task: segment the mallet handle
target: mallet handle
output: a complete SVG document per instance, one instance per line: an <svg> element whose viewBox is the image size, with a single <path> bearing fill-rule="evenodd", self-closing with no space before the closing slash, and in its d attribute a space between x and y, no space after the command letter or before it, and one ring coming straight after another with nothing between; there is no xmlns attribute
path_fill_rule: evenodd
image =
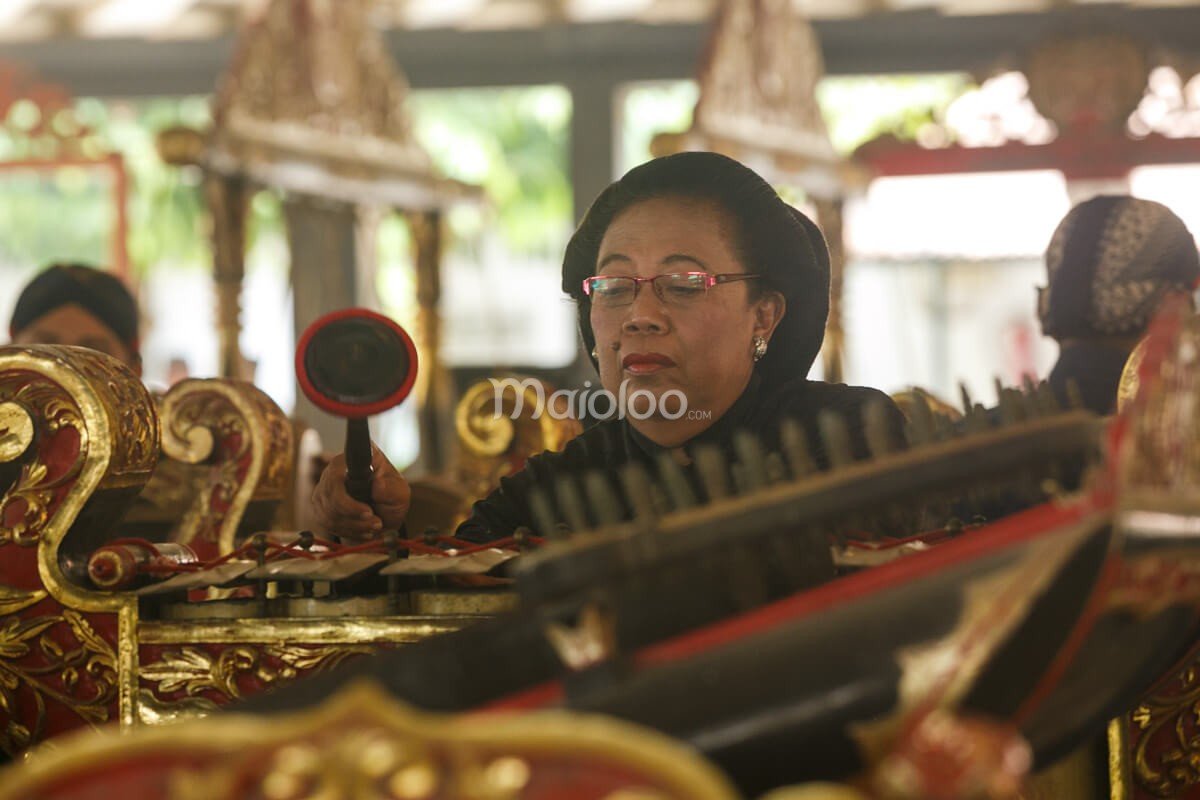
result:
<svg viewBox="0 0 1200 800"><path fill-rule="evenodd" d="M357 501L371 505L371 487L373 475L372 452L367 418L349 418L347 422L345 447L344 451L347 470L345 483L348 494Z"/></svg>

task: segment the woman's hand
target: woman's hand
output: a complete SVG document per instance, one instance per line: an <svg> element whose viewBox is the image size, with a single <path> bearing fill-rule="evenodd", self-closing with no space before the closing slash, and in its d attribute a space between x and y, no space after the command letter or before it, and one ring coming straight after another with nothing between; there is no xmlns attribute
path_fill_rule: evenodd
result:
<svg viewBox="0 0 1200 800"><path fill-rule="evenodd" d="M323 471L312 495L312 502L315 521L327 533L346 538L367 539L376 536L385 528L399 528L405 520L411 501L410 486L379 449L372 444L372 464L374 472L371 487L372 508L351 498L345 488L346 470L345 456L340 454L333 458Z"/></svg>

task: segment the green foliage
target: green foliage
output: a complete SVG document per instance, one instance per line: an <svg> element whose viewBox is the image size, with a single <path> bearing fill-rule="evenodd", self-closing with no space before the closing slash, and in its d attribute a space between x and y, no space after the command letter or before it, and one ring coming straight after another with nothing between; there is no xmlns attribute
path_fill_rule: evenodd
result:
<svg viewBox="0 0 1200 800"><path fill-rule="evenodd" d="M662 133L683 133L692 123L694 107L698 97L698 86L694 80L631 84L623 93L620 109L621 131L619 172L623 173L651 158L650 144L655 135Z"/></svg>
<svg viewBox="0 0 1200 800"><path fill-rule="evenodd" d="M489 202L485 208L458 207L450 216L453 246L470 252L484 230L498 230L508 251L516 255L558 257L571 221L569 158L570 96L562 86L413 91L408 103L416 135L445 175L484 186ZM83 154L122 153L129 176L129 253L135 272L169 266L207 268L211 259L203 200L195 171L168 167L158 158L154 138L161 129L178 124L204 128L210 123L207 99L194 97L128 101L79 100L74 115L93 132L80 143ZM108 179L102 170L67 169L0 171L0 263L33 266L67 258L105 264L110 260L113 218ZM828 77L817 92L836 147L846 154L865 141L887 131L910 140L970 85L967 75ZM619 169L625 170L649 158L649 142L655 133L686 129L697 95L694 81L632 85L623 98ZM0 161L48 156L47 144L24 134L39 121L28 104L17 103L0 126ZM277 198L260 193L252 203L248 234L252 245L260 235L281 236L284 223ZM404 235L389 227L382 243L384 262L404 258Z"/></svg>
<svg viewBox="0 0 1200 800"><path fill-rule="evenodd" d="M949 104L973 85L965 73L919 75L837 76L824 78L818 87L817 97L833 143L838 152L848 154L863 143L881 134L890 133L907 140L914 140L922 127L940 118ZM690 125L698 91L695 80L631 84L626 91L622 105L621 171L626 170L649 159L651 138L659 132L682 132Z"/></svg>
<svg viewBox="0 0 1200 800"><path fill-rule="evenodd" d="M834 146L840 153L849 154L862 144L880 135L891 134L903 140L916 140L921 128L941 118L948 106L972 86L970 76L962 73L941 74L878 76L838 76L824 78L819 85L817 95Z"/></svg>
<svg viewBox="0 0 1200 800"><path fill-rule="evenodd" d="M572 201L568 157L571 104L568 92L558 85L522 88L430 90L413 92L408 102L416 136L446 176L484 187L506 246L514 253L533 255L557 255L562 243L558 232L569 226ZM488 222L488 214L458 212L450 218L459 242L478 234Z"/></svg>
<svg viewBox="0 0 1200 800"><path fill-rule="evenodd" d="M155 137L158 131L172 124L207 125L207 103L202 97L131 102L80 99L74 109L77 120L93 132L80 143L80 153L93 157L114 152L123 155L128 182L129 257L133 269L138 273L161 264L203 266L209 261L202 202L196 173L163 165L156 152ZM112 205L111 172L103 169L48 168L19 173L0 173L0 258L9 263L39 265L55 260L72 259L107 265L111 260L115 210ZM52 154L44 141L29 139L12 123L0 132L0 159L41 158Z"/></svg>

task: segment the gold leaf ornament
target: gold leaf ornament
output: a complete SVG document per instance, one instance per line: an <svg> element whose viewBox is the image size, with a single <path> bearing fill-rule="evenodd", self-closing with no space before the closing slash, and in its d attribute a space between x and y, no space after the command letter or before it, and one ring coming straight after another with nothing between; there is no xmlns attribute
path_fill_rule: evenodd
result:
<svg viewBox="0 0 1200 800"><path fill-rule="evenodd" d="M38 603L47 596L47 592L41 589L35 590L24 590L2 584L0 584L0 617L18 613Z"/></svg>

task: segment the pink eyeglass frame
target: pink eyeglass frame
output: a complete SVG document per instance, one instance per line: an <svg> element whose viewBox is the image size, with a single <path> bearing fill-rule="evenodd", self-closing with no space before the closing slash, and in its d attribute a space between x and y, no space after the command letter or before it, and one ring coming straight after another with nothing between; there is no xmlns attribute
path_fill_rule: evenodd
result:
<svg viewBox="0 0 1200 800"><path fill-rule="evenodd" d="M640 286L644 283L650 283L654 288L654 282L660 278L669 276L700 276L705 278L704 287L706 291L719 284L763 277L759 274L743 273L735 273L715 274L695 271L680 273L667 273L651 277L602 275L590 276L582 281L582 288L585 295L591 296L592 290L592 281L603 278L621 278L635 281L634 297L640 290ZM661 300L662 296L655 288L655 293Z"/></svg>

